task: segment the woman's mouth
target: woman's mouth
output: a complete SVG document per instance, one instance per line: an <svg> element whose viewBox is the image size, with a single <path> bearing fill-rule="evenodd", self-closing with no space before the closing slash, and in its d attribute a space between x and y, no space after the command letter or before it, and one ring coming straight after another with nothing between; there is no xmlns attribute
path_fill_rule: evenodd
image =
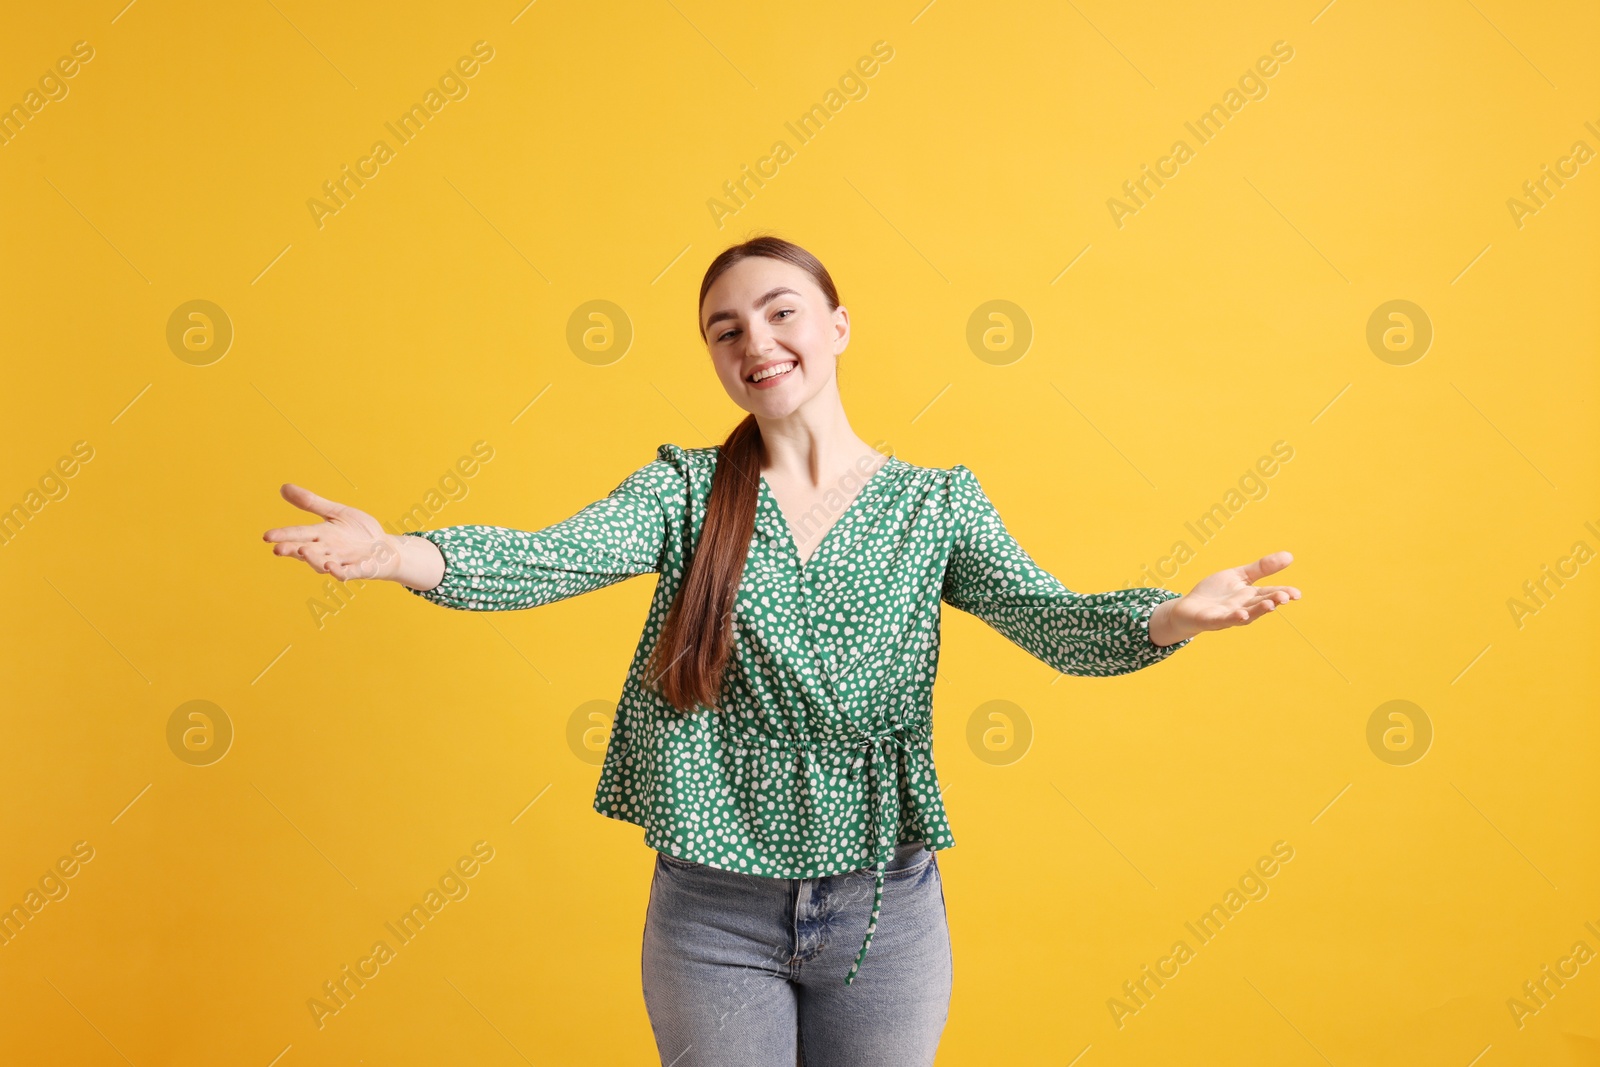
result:
<svg viewBox="0 0 1600 1067"><path fill-rule="evenodd" d="M746 377L746 381L756 388L773 388L797 366L797 361L788 360L769 365Z"/></svg>

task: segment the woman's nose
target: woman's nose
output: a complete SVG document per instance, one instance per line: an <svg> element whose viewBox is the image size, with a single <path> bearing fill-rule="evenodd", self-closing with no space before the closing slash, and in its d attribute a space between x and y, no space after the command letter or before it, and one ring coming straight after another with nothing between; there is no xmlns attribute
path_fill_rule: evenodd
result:
<svg viewBox="0 0 1600 1067"><path fill-rule="evenodd" d="M747 328L746 339L746 350L748 354L764 357L773 350L773 334L762 324L757 324Z"/></svg>

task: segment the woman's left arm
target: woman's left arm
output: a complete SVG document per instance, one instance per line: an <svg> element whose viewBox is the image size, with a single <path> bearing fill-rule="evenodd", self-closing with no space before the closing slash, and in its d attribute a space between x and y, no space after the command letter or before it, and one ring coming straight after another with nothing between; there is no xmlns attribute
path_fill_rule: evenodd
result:
<svg viewBox="0 0 1600 1067"><path fill-rule="evenodd" d="M951 492L958 515L956 536L944 581L943 601L977 616L1037 658L1064 673L1082 676L1108 676L1130 673L1163 660L1204 630L1239 625L1289 599L1298 599L1300 591L1287 587L1252 588L1247 582L1288 565L1289 553L1279 553L1252 564L1207 577L1187 596L1165 588L1135 587L1093 594L1075 593L1037 564L1012 537L971 470L960 464L952 469Z"/></svg>

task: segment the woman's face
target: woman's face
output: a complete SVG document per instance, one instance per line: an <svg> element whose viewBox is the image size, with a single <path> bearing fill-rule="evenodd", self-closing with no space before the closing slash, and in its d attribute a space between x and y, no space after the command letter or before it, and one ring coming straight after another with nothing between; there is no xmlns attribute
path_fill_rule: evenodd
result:
<svg viewBox="0 0 1600 1067"><path fill-rule="evenodd" d="M787 262L760 255L743 259L721 274L710 288L700 311L700 320L714 367L729 396L743 409L758 416L775 418L787 416L826 390L834 387L837 356L849 345L849 314L843 306L830 310L825 296L807 271ZM763 371L780 373L754 382L750 376Z"/></svg>

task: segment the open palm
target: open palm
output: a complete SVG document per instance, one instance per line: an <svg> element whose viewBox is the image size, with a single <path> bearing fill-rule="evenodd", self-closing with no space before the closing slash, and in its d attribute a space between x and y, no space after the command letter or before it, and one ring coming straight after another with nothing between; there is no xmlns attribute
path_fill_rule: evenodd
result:
<svg viewBox="0 0 1600 1067"><path fill-rule="evenodd" d="M1252 584L1281 570L1293 563L1293 556L1287 551L1279 551L1249 563L1217 572L1202 579L1188 594L1172 602L1174 620L1192 631L1208 631L1243 625L1284 603L1302 598L1300 590L1292 586L1257 586Z"/></svg>
<svg viewBox="0 0 1600 1067"><path fill-rule="evenodd" d="M392 538L371 515L352 507L328 500L290 482L279 489L283 498L297 507L321 517L324 521L318 524L280 527L266 531L262 539L275 544L274 555L300 558L318 572L326 573L342 581L349 579L389 579L397 576L401 560Z"/></svg>

